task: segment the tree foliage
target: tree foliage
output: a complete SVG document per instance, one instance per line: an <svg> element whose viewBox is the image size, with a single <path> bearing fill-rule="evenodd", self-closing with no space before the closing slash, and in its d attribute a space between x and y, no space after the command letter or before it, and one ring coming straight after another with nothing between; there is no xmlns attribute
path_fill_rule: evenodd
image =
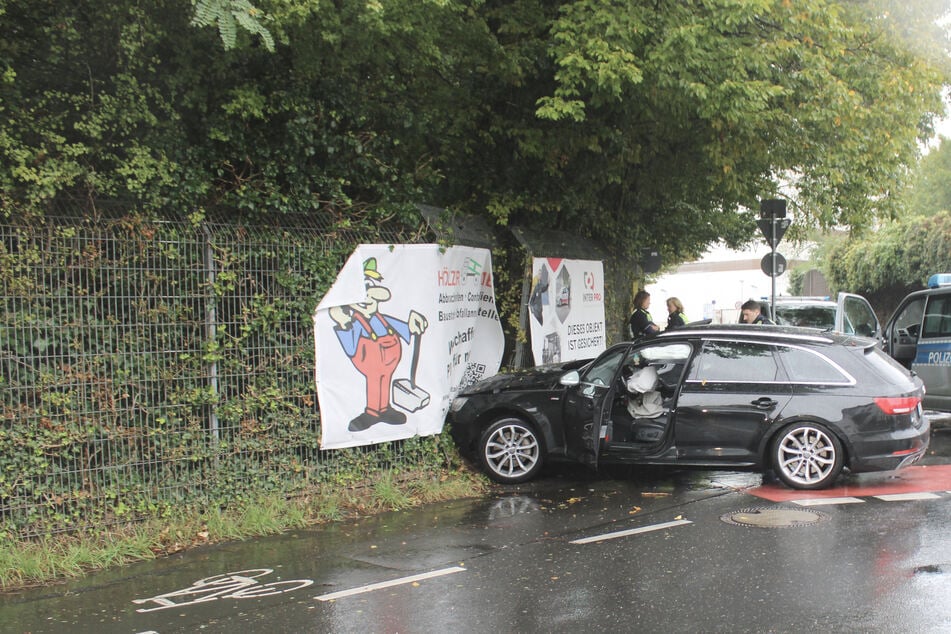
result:
<svg viewBox="0 0 951 634"><path fill-rule="evenodd" d="M5 36L0 45L0 199L4 212L39 213L63 198L124 198L146 209L226 207L242 213L330 211L346 221L404 212L419 201L488 216L498 222L575 231L626 251L635 246L657 246L669 261L694 257L711 241L744 242L753 232L752 209L760 198L789 194L800 225L858 227L896 214L898 196L941 104L942 66L911 47L910 27L928 24L931 40L940 2L917 3L920 13L884 10L895 0L707 0L703 2L582 0L364 0L353 2L320 0L164 0L144 4L128 0L57 2L50 0L0 0Z"/></svg>
<svg viewBox="0 0 951 634"><path fill-rule="evenodd" d="M677 219L680 205L688 204L687 225L710 223L723 233L722 216L778 192L782 181L792 182L795 209L820 226L862 226L875 216L893 214L894 193L904 182L906 166L916 158L918 131L930 129L928 111L938 111L939 76L886 35L885 26L856 7L825 1L664 3L663 11L644 3L628 3L623 10L614 3L583 2L569 4L554 26L556 87L541 103L539 114L561 121L587 121L602 130L597 146L576 155L590 165L593 154L600 154L596 170L626 205L604 211L642 222ZM597 124L626 119L612 129ZM567 165L565 173L579 173L579 165Z"/></svg>
<svg viewBox="0 0 951 634"><path fill-rule="evenodd" d="M943 210L951 210L951 142L944 138L935 149L934 147L917 165L906 207L913 213L930 215Z"/></svg>
<svg viewBox="0 0 951 634"><path fill-rule="evenodd" d="M822 268L833 292L846 291L865 294L880 313L886 316L908 292L923 288L932 274L949 271L951 248L951 212L945 210L928 215L911 215L884 224L875 232L861 237L841 238L823 245Z"/></svg>
<svg viewBox="0 0 951 634"><path fill-rule="evenodd" d="M243 29L250 34L259 36L268 51L274 52L275 48L273 37L261 21L267 16L261 16L261 11L246 0L193 0L195 9L192 24L198 26L216 26L225 49L229 50L236 47L239 29Z"/></svg>

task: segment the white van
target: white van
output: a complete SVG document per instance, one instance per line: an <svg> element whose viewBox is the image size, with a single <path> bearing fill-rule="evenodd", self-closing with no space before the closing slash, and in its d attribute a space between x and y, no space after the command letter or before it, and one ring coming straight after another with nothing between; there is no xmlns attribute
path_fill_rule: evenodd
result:
<svg viewBox="0 0 951 634"><path fill-rule="evenodd" d="M863 296L839 292L836 302L826 297L777 297L775 306L773 319L777 324L816 328L824 330L832 330L848 334L875 338L879 338L882 334L879 322L869 302Z"/></svg>
<svg viewBox="0 0 951 634"><path fill-rule="evenodd" d="M911 293L904 298L886 324L882 338L884 349L895 359L920 376L926 387L924 408L951 413L951 273L931 275L927 289Z"/></svg>

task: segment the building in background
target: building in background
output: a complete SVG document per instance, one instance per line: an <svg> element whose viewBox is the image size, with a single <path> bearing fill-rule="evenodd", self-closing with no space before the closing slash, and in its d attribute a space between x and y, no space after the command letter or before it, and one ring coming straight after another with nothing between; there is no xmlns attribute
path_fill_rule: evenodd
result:
<svg viewBox="0 0 951 634"><path fill-rule="evenodd" d="M769 246L764 243L757 243L744 250L734 250L724 247L712 247L700 261L685 263L645 287L651 295L652 316L657 323L666 323L666 299L674 295L684 303L686 317L691 321L710 319L715 323L736 323L739 319L739 306L749 298L768 301L772 294L772 280L761 268L763 258L771 253ZM786 258L789 268L808 259L808 246L800 247L792 243L782 243L777 250ZM776 277L776 297L788 295L789 275L788 271ZM828 290L823 283L810 281L810 295L828 295Z"/></svg>

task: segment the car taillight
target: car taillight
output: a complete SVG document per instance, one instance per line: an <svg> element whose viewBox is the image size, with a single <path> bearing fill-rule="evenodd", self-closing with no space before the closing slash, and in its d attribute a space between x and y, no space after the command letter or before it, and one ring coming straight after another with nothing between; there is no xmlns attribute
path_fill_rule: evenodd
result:
<svg viewBox="0 0 951 634"><path fill-rule="evenodd" d="M914 411L921 401L921 397L917 396L906 396L904 397L878 397L873 400L885 414L906 414Z"/></svg>

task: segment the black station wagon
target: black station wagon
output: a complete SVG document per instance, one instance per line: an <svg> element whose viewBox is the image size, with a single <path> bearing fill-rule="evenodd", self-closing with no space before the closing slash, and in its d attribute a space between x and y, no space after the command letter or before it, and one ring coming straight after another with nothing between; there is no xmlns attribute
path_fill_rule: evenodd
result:
<svg viewBox="0 0 951 634"><path fill-rule="evenodd" d="M533 478L547 459L576 460L596 468L599 463L614 463L770 469L790 488L817 489L829 486L845 467L852 472L893 470L918 461L927 449L931 430L920 406L924 393L923 382L885 354L875 340L799 328L750 325L692 326L661 334L649 340L615 345L592 361L547 366L490 377L463 390L452 402L448 419L453 436L463 450L474 452L488 475L499 483L519 483Z"/></svg>

